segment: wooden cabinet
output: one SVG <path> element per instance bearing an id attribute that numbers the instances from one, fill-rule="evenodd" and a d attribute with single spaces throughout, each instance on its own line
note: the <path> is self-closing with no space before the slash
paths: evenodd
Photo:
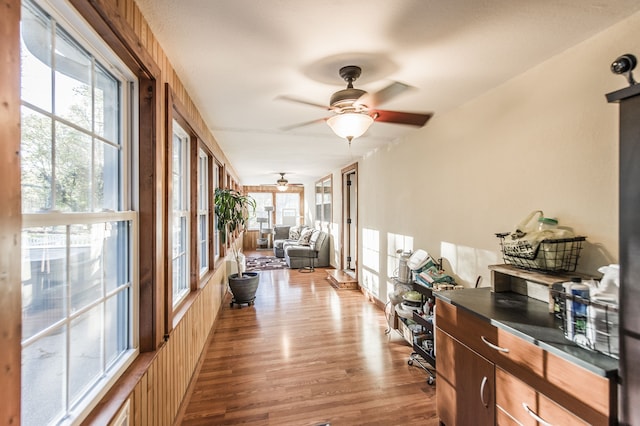
<path id="1" fill-rule="evenodd" d="M 436 332 L 437 353 L 445 354 L 446 360 L 438 365 L 438 383 L 436 388 L 437 398 L 437 413 L 441 422 L 447 425 L 494 425 L 495 387 L 495 381 L 494 364 L 438 328 Z"/>
<path id="2" fill-rule="evenodd" d="M 438 365 L 437 412 L 441 422 L 447 425 L 468 424 L 536 424 L 535 415 L 551 424 L 616 424 L 616 385 L 613 379 L 599 375 L 521 338 L 509 329 L 495 326 L 491 319 L 483 318 L 467 310 L 456 306 L 438 297 L 436 301 L 436 353 L 440 361 Z"/>

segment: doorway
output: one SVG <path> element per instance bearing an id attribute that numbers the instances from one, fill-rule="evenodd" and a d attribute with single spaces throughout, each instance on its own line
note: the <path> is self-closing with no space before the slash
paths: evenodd
<path id="1" fill-rule="evenodd" d="M 342 169 L 342 192 L 343 196 L 342 205 L 342 234 L 341 267 L 342 271 L 350 276 L 357 281 L 358 249 L 358 199 L 357 195 L 358 189 L 357 162 Z"/>

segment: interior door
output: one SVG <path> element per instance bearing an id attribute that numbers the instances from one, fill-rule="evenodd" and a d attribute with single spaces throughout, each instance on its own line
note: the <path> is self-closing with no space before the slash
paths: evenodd
<path id="1" fill-rule="evenodd" d="M 357 260 L 358 247 L 357 243 L 358 223 L 358 204 L 357 189 L 358 185 L 357 174 L 357 163 L 344 169 L 342 173 L 343 215 L 342 234 L 342 270 L 357 279 Z"/>

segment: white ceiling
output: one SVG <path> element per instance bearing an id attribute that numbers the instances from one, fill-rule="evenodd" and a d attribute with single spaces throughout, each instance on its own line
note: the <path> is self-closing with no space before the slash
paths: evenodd
<path id="1" fill-rule="evenodd" d="M 245 184 L 274 183 L 282 170 L 292 182 L 314 180 L 354 161 L 369 151 L 392 142 L 410 132 L 421 131 L 415 127 L 375 122 L 364 136 L 353 141 L 351 148 L 322 122 L 286 131 L 283 127 L 328 116 L 329 112 L 309 106 L 275 99 L 279 95 L 289 95 L 327 106 L 331 93 L 346 87 L 337 70 L 344 65 L 360 65 L 364 71 L 354 87 L 373 92 L 397 80 L 415 87 L 380 107 L 389 110 L 436 113 L 433 119 L 593 35 L 640 9 L 640 0 L 297 0 L 135 0 L 218 142 Z M 575 69 L 557 72 L 580 72 L 578 63 Z"/>

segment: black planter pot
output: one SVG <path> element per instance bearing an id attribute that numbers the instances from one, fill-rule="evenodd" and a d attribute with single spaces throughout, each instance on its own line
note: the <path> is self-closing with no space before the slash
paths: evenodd
<path id="1" fill-rule="evenodd" d="M 232 308 L 234 304 L 242 305 L 243 304 L 253 305 L 260 278 L 258 272 L 244 272 L 242 277 L 238 277 L 238 274 L 231 274 L 229 277 L 229 284 L 233 297 L 230 305 Z"/>

